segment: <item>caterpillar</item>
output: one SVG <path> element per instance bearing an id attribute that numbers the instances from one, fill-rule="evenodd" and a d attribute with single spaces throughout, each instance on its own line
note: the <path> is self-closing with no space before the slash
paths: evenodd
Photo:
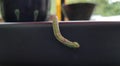
<path id="1" fill-rule="evenodd" d="M 52 17 L 53 23 L 52 23 L 54 35 L 56 39 L 66 46 L 70 48 L 79 48 L 80 46 L 78 42 L 73 42 L 69 40 L 62 36 L 61 32 L 60 31 L 59 24 L 57 16 L 53 15 Z"/>

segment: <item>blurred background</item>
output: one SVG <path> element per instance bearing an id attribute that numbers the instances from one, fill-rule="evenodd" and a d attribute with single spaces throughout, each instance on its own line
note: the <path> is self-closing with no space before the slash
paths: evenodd
<path id="1" fill-rule="evenodd" d="M 66 2 L 66 4 L 80 3 L 84 3 L 88 2 L 91 3 L 95 3 L 96 5 L 96 7 L 90 19 L 90 20 L 99 21 L 119 21 L 120 19 L 120 0 L 65 0 Z M 51 7 L 50 14 L 56 14 L 57 10 L 57 8 L 60 8 L 55 6 L 58 4 L 58 3 L 55 2 L 59 0 L 51 0 Z M 0 15 L 0 20 L 2 20 L 1 13 Z"/>
<path id="2" fill-rule="evenodd" d="M 95 3 L 96 5 L 96 7 L 90 20 L 101 21 L 119 21 L 120 19 L 120 0 L 66 0 L 66 4 L 81 3 L 87 3 L 85 2 L 91 3 Z M 56 3 L 54 3 L 58 0 L 52 0 L 52 3 L 51 14 L 55 14 L 56 12 L 56 5 L 55 7 Z"/>

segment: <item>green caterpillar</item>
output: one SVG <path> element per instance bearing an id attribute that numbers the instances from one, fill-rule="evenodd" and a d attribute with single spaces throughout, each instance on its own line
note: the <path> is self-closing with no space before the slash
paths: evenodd
<path id="1" fill-rule="evenodd" d="M 52 24 L 53 28 L 54 35 L 58 41 L 59 41 L 66 46 L 72 48 L 79 48 L 80 46 L 78 42 L 73 42 L 63 37 L 60 31 L 59 27 L 59 23 L 57 17 L 58 16 L 52 16 L 53 22 Z"/>

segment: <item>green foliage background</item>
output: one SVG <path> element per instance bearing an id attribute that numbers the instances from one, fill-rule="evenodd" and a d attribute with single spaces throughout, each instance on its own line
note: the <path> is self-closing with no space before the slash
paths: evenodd
<path id="1" fill-rule="evenodd" d="M 120 2 L 116 2 L 111 4 L 109 4 L 108 0 L 66 0 L 67 4 L 80 3 L 84 3 L 89 2 L 87 3 L 92 3 L 96 4 L 96 7 L 93 14 L 97 15 L 108 16 L 120 15 L 120 9 L 119 5 L 120 7 Z M 55 7 L 56 3 L 55 5 L 56 1 L 57 0 L 51 0 L 51 5 L 52 3 L 51 8 L 51 13 L 54 14 L 55 12 Z"/>
<path id="2" fill-rule="evenodd" d="M 120 9 L 119 5 L 120 7 L 120 2 L 115 2 L 111 4 L 109 4 L 108 0 L 67 0 L 67 4 L 78 3 L 86 3 L 84 2 L 95 3 L 96 5 L 96 9 L 95 7 L 94 14 L 96 15 L 109 16 L 120 15 Z"/>

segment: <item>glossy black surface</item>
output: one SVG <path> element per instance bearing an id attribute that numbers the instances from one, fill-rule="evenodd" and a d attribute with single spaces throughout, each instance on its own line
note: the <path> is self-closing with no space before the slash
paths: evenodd
<path id="1" fill-rule="evenodd" d="M 71 20 L 89 20 L 91 16 L 94 11 L 94 9 L 96 5 L 93 3 L 75 3 L 77 4 L 73 4 L 63 5 L 64 10 L 66 14 L 70 21 Z"/>
<path id="2" fill-rule="evenodd" d="M 60 28 L 62 33 L 64 37 L 68 38 L 70 40 L 79 42 L 81 46 L 79 49 L 71 49 L 67 47 L 66 47 L 56 40 L 53 34 L 51 23 L 45 23 L 41 22 L 43 23 L 28 23 L 10 24 L 0 24 L 0 63 L 2 64 L 6 63 L 11 64 L 11 63 L 15 64 L 19 63 L 32 64 L 58 64 L 76 65 L 84 65 L 88 66 L 92 65 L 99 66 L 119 66 L 120 64 L 120 22 L 113 22 L 109 23 L 105 22 L 86 22 L 64 23 L 60 23 Z"/>
<path id="3" fill-rule="evenodd" d="M 45 21 L 47 19 L 49 11 L 50 11 L 50 0 L 1 0 L 3 5 L 2 6 L 2 11 L 4 15 L 3 16 L 4 20 L 7 22 L 19 22 L 20 21 L 25 22 L 34 21 L 34 11 L 37 10 L 39 11 L 38 17 L 36 21 Z M 19 9 L 20 11 L 20 17 L 19 15 L 20 19 L 19 17 L 20 20 L 17 20 L 17 18 L 15 12 L 16 9 Z"/>

